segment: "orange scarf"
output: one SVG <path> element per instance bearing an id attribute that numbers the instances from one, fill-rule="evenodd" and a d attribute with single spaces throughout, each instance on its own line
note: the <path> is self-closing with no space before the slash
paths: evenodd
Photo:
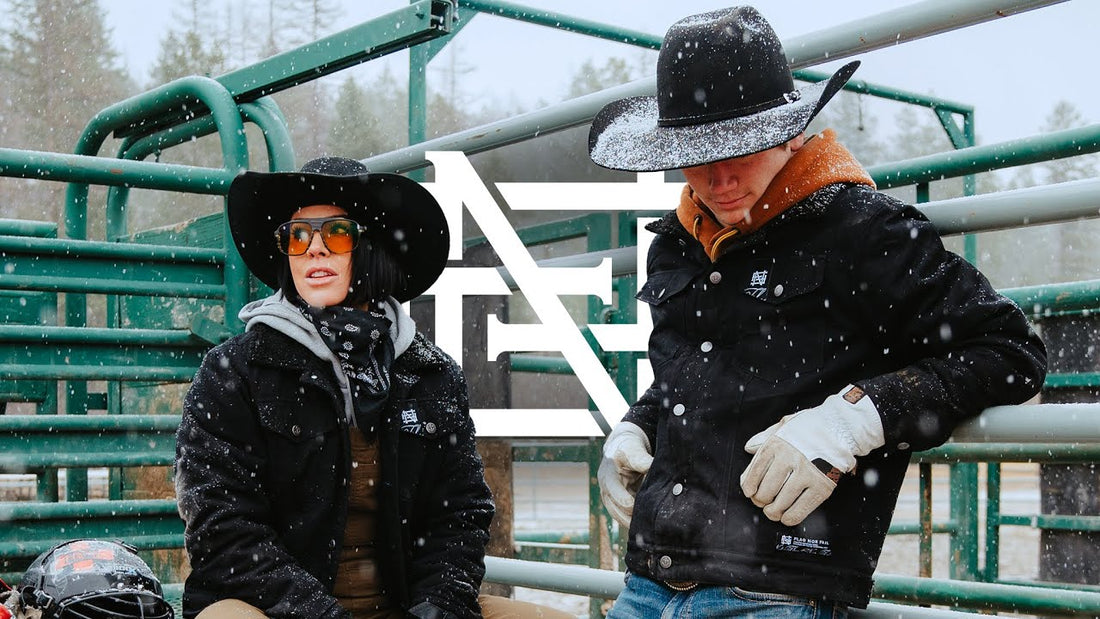
<path id="1" fill-rule="evenodd" d="M 695 194 L 689 185 L 685 185 L 677 212 L 677 216 L 682 226 L 702 244 L 712 262 L 718 259 L 731 241 L 739 236 L 752 233 L 783 212 L 827 185 L 840 182 L 848 182 L 875 186 L 874 182 L 863 168 L 847 150 L 837 142 L 835 132 L 828 128 L 820 134 L 811 136 L 779 172 L 759 199 L 753 206 L 745 220 L 723 228 L 708 208 Z"/>

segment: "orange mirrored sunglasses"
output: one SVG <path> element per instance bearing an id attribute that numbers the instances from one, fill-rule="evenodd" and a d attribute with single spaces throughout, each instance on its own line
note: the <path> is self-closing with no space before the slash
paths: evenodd
<path id="1" fill-rule="evenodd" d="M 357 246 L 361 233 L 366 229 L 353 220 L 343 217 L 331 217 L 327 218 L 314 218 L 296 219 L 280 224 L 275 233 L 276 239 L 279 250 L 290 257 L 304 254 L 311 244 L 314 234 L 319 232 L 323 243 L 330 252 L 339 254 L 350 252 Z"/>

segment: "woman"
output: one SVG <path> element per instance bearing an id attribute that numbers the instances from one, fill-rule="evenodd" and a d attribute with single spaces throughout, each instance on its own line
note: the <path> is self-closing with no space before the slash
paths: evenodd
<path id="1" fill-rule="evenodd" d="M 279 617 L 430 618 L 512 616 L 559 617 L 558 612 L 508 600 L 478 595 L 493 506 L 475 443 L 464 379 L 456 363 L 420 334 L 400 304 L 424 292 L 444 269 L 449 243 L 447 223 L 433 196 L 416 182 L 397 175 L 369 174 L 357 160 L 324 158 L 309 162 L 297 173 L 245 173 L 235 178 L 228 195 L 228 217 L 233 240 L 252 274 L 278 292 L 241 310 L 246 332 L 209 351 L 187 396 L 177 440 L 177 492 L 192 569 L 183 592 L 184 617 Z"/>

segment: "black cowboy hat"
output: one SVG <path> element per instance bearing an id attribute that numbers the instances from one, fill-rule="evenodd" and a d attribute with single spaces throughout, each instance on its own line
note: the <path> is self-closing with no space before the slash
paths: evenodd
<path id="1" fill-rule="evenodd" d="M 848 63 L 826 81 L 796 90 L 789 63 L 780 42 L 769 23 L 752 7 L 734 7 L 687 17 L 672 24 L 665 37 L 657 61 L 657 96 L 625 98 L 606 105 L 593 120 L 589 136 L 589 153 L 594 163 L 607 168 L 632 171 L 652 171 L 684 168 L 756 153 L 784 143 L 799 134 L 851 77 L 859 62 Z"/>
<path id="2" fill-rule="evenodd" d="M 364 234 L 374 241 L 386 244 L 406 274 L 406 288 L 397 300 L 405 302 L 423 293 L 439 276 L 445 267 L 449 246 L 449 230 L 445 216 L 432 194 L 416 181 L 394 174 L 373 174 L 359 161 L 336 157 L 326 157 L 308 161 L 298 172 L 244 172 L 233 180 L 228 194 L 227 215 L 233 240 L 247 267 L 257 278 L 273 289 L 278 289 L 278 263 L 286 258 L 276 245 L 276 229 L 302 207 L 321 204 L 333 205 L 344 209 L 350 218 L 366 228 Z"/>

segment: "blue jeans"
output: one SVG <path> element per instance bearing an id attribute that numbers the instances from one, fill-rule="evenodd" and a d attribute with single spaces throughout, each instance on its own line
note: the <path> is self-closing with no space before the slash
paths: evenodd
<path id="1" fill-rule="evenodd" d="M 626 577 L 626 587 L 616 600 L 606 619 L 713 619 L 736 618 L 771 619 L 846 619 L 848 615 L 847 605 L 776 593 L 753 592 L 730 586 L 699 586 L 688 591 L 678 591 L 650 579 L 628 573 Z"/>

